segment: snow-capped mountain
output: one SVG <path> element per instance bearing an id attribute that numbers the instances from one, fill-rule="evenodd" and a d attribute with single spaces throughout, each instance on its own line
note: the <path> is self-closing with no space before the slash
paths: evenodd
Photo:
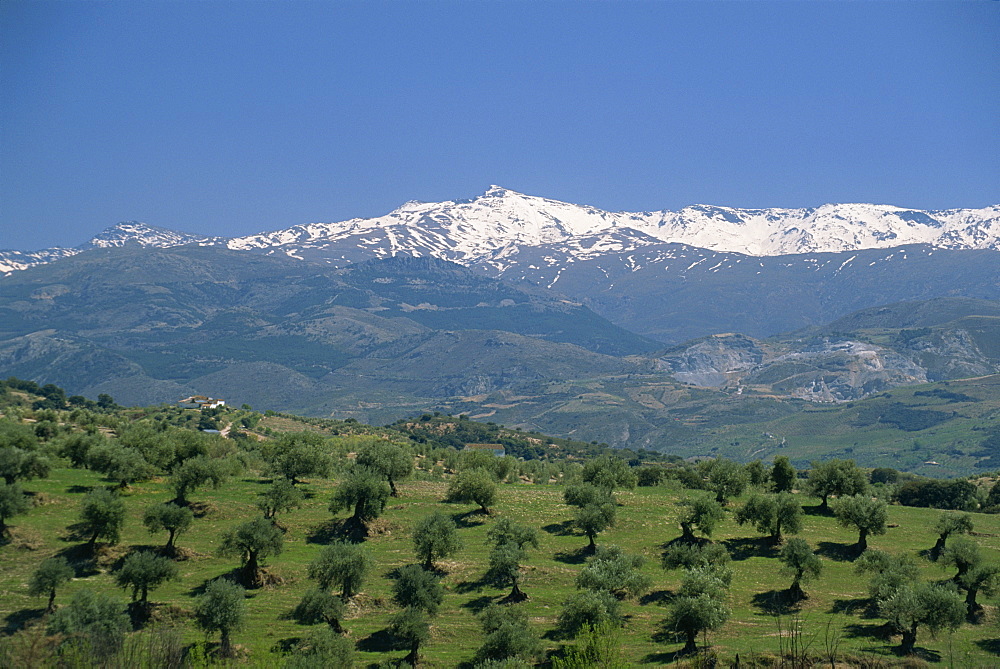
<path id="1" fill-rule="evenodd" d="M 711 250 L 760 257 L 792 254 L 836 252 L 920 244 L 949 249 L 1000 249 L 1000 204 L 980 209 L 922 211 L 886 205 L 862 204 L 829 204 L 813 209 L 749 209 L 696 205 L 678 211 L 614 212 L 519 193 L 493 185 L 477 198 L 434 203 L 410 202 L 381 217 L 299 225 L 287 229 L 228 239 L 185 234 L 133 222 L 117 224 L 78 249 L 53 249 L 33 255 L 22 252 L 0 252 L 0 271 L 8 272 L 89 248 L 130 244 L 167 247 L 188 244 L 222 244 L 231 249 L 268 253 L 344 265 L 361 260 L 399 255 L 428 256 L 468 265 L 487 264 L 502 272 L 506 263 L 526 249 L 558 247 L 573 260 L 586 260 L 604 253 L 619 253 L 649 245 L 676 243 Z"/>
<path id="2" fill-rule="evenodd" d="M 225 239 L 175 231 L 135 221 L 125 221 L 106 229 L 82 245 L 72 248 L 64 248 L 58 247 L 35 252 L 26 252 L 10 250 L 0 250 L 0 274 L 7 274 L 12 271 L 25 269 L 32 266 L 46 263 L 93 249 L 134 245 L 144 247 L 154 247 L 167 248 L 189 244 L 212 245 L 223 243 Z"/>
<path id="3" fill-rule="evenodd" d="M 384 257 L 401 254 L 427 255 L 466 264 L 488 261 L 502 264 L 502 257 L 525 247 L 560 245 L 586 259 L 603 250 L 619 253 L 631 247 L 668 242 L 753 256 L 765 256 L 894 247 L 910 244 L 926 244 L 949 249 L 1000 249 L 1000 205 L 979 209 L 920 211 L 885 205 L 857 204 L 832 204 L 813 209 L 743 209 L 694 205 L 675 212 L 613 212 L 521 194 L 493 185 L 481 197 L 434 203 L 410 202 L 382 217 L 303 225 L 279 231 L 230 239 L 227 244 L 230 249 L 278 251 L 296 257 L 328 260 L 335 263 L 350 262 L 362 257 Z"/>
<path id="4" fill-rule="evenodd" d="M 135 221 L 125 221 L 105 230 L 78 248 L 82 250 L 97 248 L 117 247 L 131 245 L 166 248 L 190 244 L 213 245 L 225 241 L 223 238 L 211 237 L 180 232 Z"/>

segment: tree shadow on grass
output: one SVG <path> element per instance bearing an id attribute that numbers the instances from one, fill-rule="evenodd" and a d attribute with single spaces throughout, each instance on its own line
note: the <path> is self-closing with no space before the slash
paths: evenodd
<path id="1" fill-rule="evenodd" d="M 460 605 L 461 608 L 468 609 L 476 613 L 478 613 L 482 611 L 492 604 L 496 599 L 492 596 L 484 595 L 472 599 Z"/>
<path id="2" fill-rule="evenodd" d="M 365 652 L 382 653 L 399 650 L 396 640 L 387 628 L 375 632 L 359 640 L 356 644 L 357 649 Z"/>
<path id="3" fill-rule="evenodd" d="M 270 649 L 270 652 L 280 654 L 286 654 L 291 653 L 302 640 L 302 637 L 289 637 L 278 640 Z"/>
<path id="4" fill-rule="evenodd" d="M 778 558 L 778 549 L 769 537 L 751 537 L 749 538 L 741 538 L 729 539 L 722 542 L 726 547 L 733 561 L 741 561 L 753 557 Z"/>
<path id="5" fill-rule="evenodd" d="M 484 576 L 474 580 L 465 580 L 455 585 L 455 592 L 462 594 L 466 594 L 472 592 L 477 592 L 490 585 L 492 585 L 489 579 Z"/>
<path id="6" fill-rule="evenodd" d="M 1000 655 L 1000 639 L 982 639 L 974 642 L 979 648 L 988 653 L 995 655 Z"/>
<path id="7" fill-rule="evenodd" d="M 54 557 L 61 557 L 65 559 L 73 570 L 75 578 L 85 578 L 99 573 L 94 552 L 88 544 L 82 543 L 66 547 L 56 553 Z M 63 540 L 68 541 L 73 539 L 63 537 Z"/>
<path id="8" fill-rule="evenodd" d="M 831 517 L 834 515 L 832 510 L 829 506 L 824 509 L 821 504 L 817 505 L 803 507 L 803 514 L 811 516 Z"/>
<path id="9" fill-rule="evenodd" d="M 469 511 L 452 514 L 452 518 L 459 528 L 469 528 L 478 527 L 485 524 L 489 516 L 477 508 Z"/>
<path id="10" fill-rule="evenodd" d="M 914 648 L 912 655 L 928 663 L 938 663 L 942 661 L 942 656 L 940 652 L 935 650 L 918 646 Z M 894 654 L 902 656 L 898 649 L 893 649 Z"/>
<path id="11" fill-rule="evenodd" d="M 855 560 L 860 554 L 855 544 L 843 544 L 826 541 L 822 541 L 817 544 L 816 553 L 831 560 L 842 562 L 847 562 Z"/>
<path id="12" fill-rule="evenodd" d="M 663 652 L 649 653 L 643 657 L 640 661 L 643 664 L 666 665 L 674 662 L 679 659 L 682 659 L 684 656 L 680 654 L 680 650 L 675 652 Z"/>
<path id="13" fill-rule="evenodd" d="M 876 617 L 872 599 L 867 598 L 854 598 L 850 599 L 835 599 L 828 613 L 840 613 L 848 615 L 859 615 L 864 618 L 868 619 Z"/>
<path id="14" fill-rule="evenodd" d="M 207 589 L 208 585 L 213 582 L 219 580 L 227 580 L 235 584 L 243 586 L 242 575 L 242 571 L 240 567 L 235 567 L 229 571 L 214 577 L 204 579 L 202 583 L 188 590 L 186 594 L 190 597 L 197 597 L 203 595 Z"/>
<path id="15" fill-rule="evenodd" d="M 793 601 L 788 590 L 771 590 L 764 592 L 758 593 L 752 596 L 751 601 L 754 606 L 759 609 L 761 615 L 778 616 L 795 614 L 800 608 L 801 602 Z"/>
<path id="16" fill-rule="evenodd" d="M 575 534 L 575 525 L 574 521 L 570 519 L 559 523 L 553 523 L 543 526 L 541 529 L 547 533 L 559 536 L 567 536 Z"/>
<path id="17" fill-rule="evenodd" d="M 83 494 L 91 492 L 94 488 L 94 486 L 87 486 L 75 484 L 67 487 L 66 492 L 73 494 Z"/>
<path id="18" fill-rule="evenodd" d="M 888 623 L 853 623 L 844 626 L 843 630 L 846 637 L 851 638 L 865 638 L 882 641 L 887 641 L 891 638 L 892 630 Z"/>
<path id="19" fill-rule="evenodd" d="M 561 551 L 554 554 L 553 559 L 566 564 L 572 564 L 576 565 L 585 563 L 587 559 L 594 554 L 589 545 L 586 545 L 581 548 L 569 551 Z"/>
<path id="20" fill-rule="evenodd" d="M 0 632 L 5 635 L 9 635 L 27 626 L 30 623 L 42 619 L 46 613 L 46 609 L 44 608 L 30 608 L 22 609 L 9 613 L 4 619 L 4 626 Z"/>
<path id="21" fill-rule="evenodd" d="M 342 519 L 334 518 L 323 522 L 313 527 L 306 536 L 307 543 L 328 544 L 336 540 L 344 540 L 354 543 L 362 543 L 367 536 L 367 529 L 364 525 L 353 522 L 350 518 Z"/>
<path id="22" fill-rule="evenodd" d="M 656 590 L 643 595 L 639 600 L 640 605 L 646 605 L 653 604 L 664 605 L 670 601 L 674 596 L 674 592 L 670 590 Z"/>

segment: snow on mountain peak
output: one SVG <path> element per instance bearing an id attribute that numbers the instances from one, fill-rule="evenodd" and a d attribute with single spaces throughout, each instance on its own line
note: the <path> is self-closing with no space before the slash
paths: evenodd
<path id="1" fill-rule="evenodd" d="M 135 245 L 147 247 L 169 247 L 195 243 L 203 244 L 214 243 L 214 238 L 175 231 L 136 221 L 124 221 L 108 228 L 101 232 L 80 248 L 102 248 Z"/>
<path id="2" fill-rule="evenodd" d="M 678 211 L 613 212 L 520 193 L 494 184 L 477 197 L 439 202 L 410 201 L 387 214 L 373 218 L 298 225 L 286 229 L 227 239 L 181 233 L 132 221 L 112 226 L 78 249 L 50 250 L 34 253 L 0 252 L 0 271 L 12 271 L 91 248 L 133 244 L 162 247 L 190 244 L 220 244 L 235 250 L 252 250 L 341 264 L 396 255 L 429 256 L 465 264 L 511 255 L 513 248 L 558 247 L 576 259 L 590 258 L 623 243 L 629 248 L 662 243 L 677 243 L 709 250 L 759 256 L 848 251 L 871 248 L 889 248 L 909 244 L 925 244 L 954 249 L 1000 249 L 1000 204 L 984 208 L 925 211 L 865 203 L 827 204 L 814 208 L 745 209 L 701 204 L 691 205 Z M 593 239 L 616 240 L 595 246 Z"/>

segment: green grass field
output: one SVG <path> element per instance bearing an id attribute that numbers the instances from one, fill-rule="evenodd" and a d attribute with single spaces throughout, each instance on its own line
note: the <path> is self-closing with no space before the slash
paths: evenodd
<path id="1" fill-rule="evenodd" d="M 474 506 L 443 504 L 446 482 L 413 480 L 400 484 L 401 498 L 391 500 L 383 516 L 373 523 L 368 544 L 377 565 L 344 621 L 362 666 L 403 658 L 406 652 L 385 646 L 383 631 L 397 609 L 391 601 L 389 572 L 415 560 L 409 531 L 417 520 L 436 509 L 455 516 L 465 548 L 456 556 L 441 562 L 447 595 L 438 617 L 432 619 L 432 640 L 422 649 L 423 667 L 453 667 L 470 660 L 482 639 L 475 613 L 507 592 L 481 583 L 487 562 L 486 529 L 501 515 L 540 530 L 541 547 L 526 562 L 523 589 L 531 598 L 525 605 L 534 629 L 549 651 L 566 642 L 550 638 L 563 600 L 572 592 L 587 540 L 568 525 L 572 510 L 562 503 L 561 485 L 504 484 L 492 518 L 469 513 Z M 892 650 L 899 640 L 880 637 L 881 619 L 864 617 L 867 578 L 855 574 L 844 550 L 856 540 L 856 533 L 840 528 L 832 517 L 807 515 L 801 535 L 822 555 L 823 575 L 804 586 L 810 598 L 793 610 L 782 607 L 780 593 L 791 581 L 780 572 L 775 549 L 760 540 L 749 526 L 738 527 L 729 515 L 712 538 L 727 545 L 735 560 L 730 602 L 733 614 L 723 629 L 708 635 L 708 641 L 724 660 L 777 654 L 795 641 L 818 657 L 834 645 L 841 655 L 897 662 Z M 624 602 L 627 619 L 622 636 L 622 652 L 630 666 L 660 666 L 671 662 L 682 641 L 654 641 L 669 595 L 679 584 L 680 572 L 664 572 L 658 564 L 663 543 L 679 535 L 676 501 L 691 492 L 665 486 L 621 492 L 617 526 L 598 537 L 598 544 L 614 544 L 648 559 L 644 568 L 653 581 L 652 592 L 641 600 Z M 249 593 L 247 626 L 233 637 L 246 650 L 238 665 L 277 666 L 281 650 L 310 631 L 287 616 L 310 585 L 305 570 L 327 540 L 332 515 L 326 510 L 335 482 L 311 480 L 305 486 L 311 495 L 304 507 L 279 518 L 287 529 L 283 554 L 266 562 L 268 571 L 280 582 Z M 0 549 L 0 617 L 6 634 L 42 620 L 45 600 L 27 596 L 29 575 L 43 558 L 65 552 L 72 554 L 83 541 L 67 539 L 81 499 L 89 488 L 107 484 L 90 471 L 54 468 L 49 478 L 26 484 L 37 504 L 27 515 L 11 519 L 13 539 Z M 206 639 L 186 618 L 205 582 L 231 571 L 238 562 L 214 556 L 222 531 L 256 514 L 253 503 L 262 486 L 261 479 L 247 475 L 216 490 L 199 491 L 190 496 L 203 514 L 176 543 L 191 555 L 179 563 L 181 578 L 149 593 L 162 613 L 172 606 L 189 643 Z M 64 605 L 78 589 L 91 588 L 120 594 L 109 571 L 116 560 L 134 548 L 162 546 L 166 534 L 150 536 L 140 522 L 145 507 L 173 496 L 163 480 L 135 484 L 125 497 L 129 513 L 121 544 L 103 549 L 95 574 L 73 580 L 58 593 L 57 604 Z M 980 597 L 987 606 L 984 622 L 933 638 L 922 630 L 916 642 L 923 661 L 954 667 L 1000 667 L 1000 634 L 991 598 Z M 892 506 L 888 534 L 870 538 L 870 547 L 915 555 L 933 545 L 938 511 Z M 977 542 L 1000 561 L 1000 516 L 974 514 Z M 921 558 L 922 579 L 943 581 L 953 573 Z M 797 624 L 802 634 L 791 637 L 787 631 Z M 818 501 L 803 497 L 807 512 Z"/>

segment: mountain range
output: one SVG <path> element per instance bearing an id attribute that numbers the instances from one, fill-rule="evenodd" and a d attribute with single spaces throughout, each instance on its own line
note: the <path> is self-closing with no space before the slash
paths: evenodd
<path id="1" fill-rule="evenodd" d="M 531 197 L 494 187 L 474 200 L 408 204 L 382 218 L 310 225 L 236 239 L 191 235 L 131 222 L 112 227 L 81 248 L 4 255 L 7 276 L 0 278 L 0 373 L 59 384 L 73 394 L 109 393 L 124 404 L 168 403 L 186 394 L 207 394 L 263 408 L 384 422 L 430 410 L 460 413 L 573 438 L 698 454 L 739 451 L 727 425 L 769 425 L 822 403 L 847 404 L 904 386 L 1000 373 L 1000 252 L 997 207 L 932 213 L 871 205 L 830 205 L 814 210 L 746 210 L 692 206 L 676 213 L 619 214 Z M 971 448 L 957 448 L 952 471 L 969 470 L 977 461 Z"/>
<path id="2" fill-rule="evenodd" d="M 8 272 L 89 249 L 130 244 L 165 247 L 193 243 L 291 256 L 341 265 L 359 260 L 404 255 L 450 260 L 464 265 L 483 264 L 503 273 L 509 269 L 511 256 L 530 248 L 556 246 L 576 261 L 633 251 L 646 246 L 668 243 L 757 257 L 810 253 L 824 253 L 925 244 L 944 249 L 1000 249 L 1000 204 L 983 208 L 925 211 L 875 204 L 829 204 L 814 208 L 745 209 L 694 204 L 679 211 L 614 212 L 519 193 L 494 185 L 477 198 L 430 203 L 412 201 L 381 217 L 299 225 L 287 229 L 233 238 L 209 237 L 171 231 L 135 222 L 118 224 L 76 249 L 49 249 L 42 251 L 0 251 L 0 271 Z"/>

